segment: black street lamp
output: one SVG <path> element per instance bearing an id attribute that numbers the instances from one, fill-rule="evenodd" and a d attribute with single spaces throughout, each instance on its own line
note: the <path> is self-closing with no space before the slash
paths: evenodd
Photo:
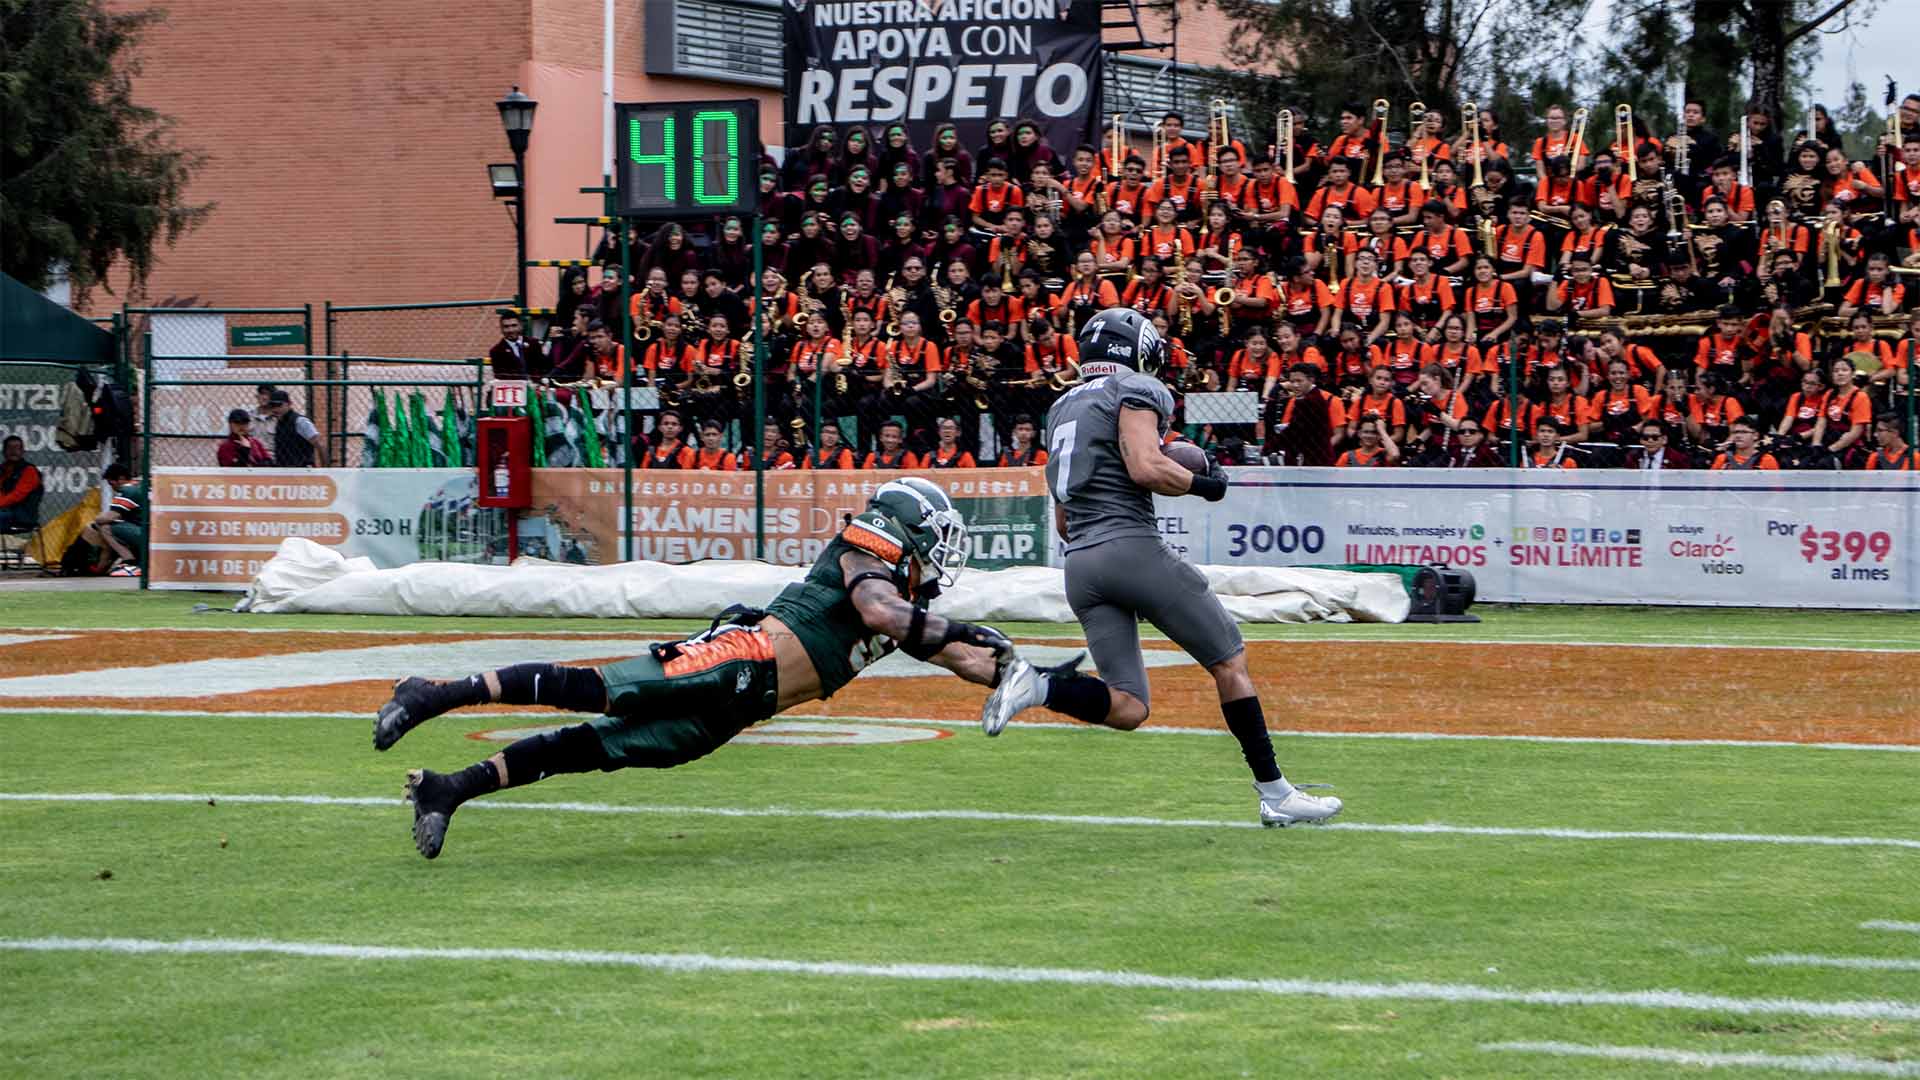
<path id="1" fill-rule="evenodd" d="M 529 306 L 527 279 L 526 222 L 528 210 L 526 190 L 525 154 L 529 143 L 537 102 L 522 93 L 516 84 L 509 94 L 495 103 L 516 162 L 514 166 L 518 185 L 515 200 L 518 306 L 523 309 Z"/>

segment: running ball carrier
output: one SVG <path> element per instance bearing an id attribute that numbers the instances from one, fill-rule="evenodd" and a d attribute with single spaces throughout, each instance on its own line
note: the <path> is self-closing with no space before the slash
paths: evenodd
<path id="1" fill-rule="evenodd" d="M 1066 545 L 1065 580 L 1067 598 L 1084 632 L 1100 678 L 1076 673 L 1077 660 L 1044 671 L 1016 658 L 983 708 L 982 727 L 992 737 L 1022 710 L 1040 705 L 1088 723 L 1132 731 L 1149 715 L 1150 692 L 1139 642 L 1138 619 L 1144 617 L 1206 668 L 1214 679 L 1226 725 L 1237 739 L 1254 777 L 1260 822 L 1267 826 L 1325 822 L 1342 809 L 1340 799 L 1307 794 L 1286 781 L 1278 767 L 1237 627 L 1199 572 L 1176 555 L 1159 539 L 1152 496 L 1196 495 L 1214 502 L 1224 497 L 1229 482 L 1223 469 L 1211 460 L 1205 473 L 1191 471 L 1166 456 L 1161 449 L 1175 406 L 1169 390 L 1155 375 L 1168 348 L 1149 320 L 1131 308 L 1115 307 L 1096 314 L 1079 332 L 1082 382 L 1057 400 L 1047 415 L 1047 479 L 1055 500 L 1055 524 Z"/>

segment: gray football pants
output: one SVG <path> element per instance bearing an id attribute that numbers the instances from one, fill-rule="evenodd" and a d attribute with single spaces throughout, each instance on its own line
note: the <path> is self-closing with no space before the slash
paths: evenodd
<path id="1" fill-rule="evenodd" d="M 1065 564 L 1066 596 L 1085 633 L 1092 658 L 1102 680 L 1150 705 L 1148 682 L 1140 647 L 1138 620 L 1144 618 L 1204 666 L 1211 667 L 1243 652 L 1245 645 L 1235 622 L 1210 590 L 1203 574 L 1177 556 L 1158 537 L 1125 537 L 1070 551 Z"/>

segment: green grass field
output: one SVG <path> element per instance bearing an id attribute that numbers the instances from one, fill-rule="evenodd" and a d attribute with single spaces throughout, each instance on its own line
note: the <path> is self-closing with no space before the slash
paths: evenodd
<path id="1" fill-rule="evenodd" d="M 996 740 L 945 724 L 952 738 L 869 746 L 730 746 L 682 770 L 562 777 L 463 808 L 438 862 L 418 858 L 398 793 L 407 767 L 456 768 L 493 751 L 466 733 L 503 726 L 499 717 L 448 717 L 426 725 L 385 756 L 369 749 L 367 718 L 58 714 L 0 711 L 0 1075 L 28 1077 L 748 1077 L 1266 1077 L 1639 1077 L 1721 1072 L 1734 1076 L 1920 1075 L 1920 935 L 1862 923 L 1920 923 L 1920 754 L 1905 750 L 1327 737 L 1279 739 L 1281 762 L 1295 779 L 1333 783 L 1349 807 L 1336 828 L 1260 831 L 1236 746 L 1226 737 L 1021 727 Z M 1432 638 L 1920 648 L 1920 619 L 1910 615 L 1487 607 L 1481 627 L 1259 627 L 1258 637 L 1376 637 L 1387 651 Z M 191 613 L 191 594 L 0 594 L 0 627 L 177 627 L 523 631 L 637 628 L 534 620 L 270 618 Z M 1838 967 L 1753 962 L 1779 954 L 1889 962 Z M 49 800 L 46 795 L 179 795 L 175 801 Z M 233 796 L 317 797 L 311 801 L 249 802 Z"/>

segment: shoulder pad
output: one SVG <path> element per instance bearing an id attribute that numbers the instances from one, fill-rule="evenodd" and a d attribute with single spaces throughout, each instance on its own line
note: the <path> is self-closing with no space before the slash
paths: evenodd
<path id="1" fill-rule="evenodd" d="M 853 517 L 842 530 L 841 539 L 854 548 L 872 555 L 891 566 L 898 566 L 907 550 L 907 541 L 899 533 L 898 526 L 883 514 L 869 511 Z"/>

